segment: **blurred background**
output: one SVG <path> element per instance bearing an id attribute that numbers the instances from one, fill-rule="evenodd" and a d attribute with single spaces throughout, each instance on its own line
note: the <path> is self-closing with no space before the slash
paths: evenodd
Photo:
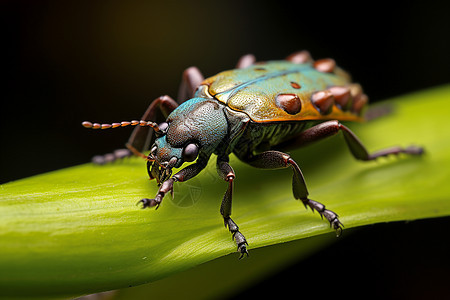
<path id="1" fill-rule="evenodd" d="M 1 137 L 0 158 L 0 183 L 88 162 L 93 155 L 105 153 L 122 146 L 130 134 L 130 130 L 103 131 L 99 133 L 81 128 L 81 121 L 114 122 L 139 118 L 152 100 L 164 93 L 176 97 L 182 71 L 192 65 L 198 66 L 206 77 L 234 67 L 241 54 L 252 53 L 260 60 L 281 59 L 295 51 L 306 49 L 316 58 L 332 57 L 360 83 L 373 102 L 450 82 L 450 17 L 450 1 L 438 1 L 361 2 L 353 4 L 336 1 L 331 4 L 301 1 L 219 1 L 49 1 L 1 1 L 2 63 L 2 106 L 0 110 Z M 319 293 L 325 283 L 317 278 L 318 269 L 333 289 L 348 283 L 348 279 L 331 280 L 345 268 L 360 268 L 363 276 L 349 279 L 364 287 L 378 289 L 390 279 L 416 276 L 399 284 L 391 283 L 385 291 L 402 294 L 418 281 L 430 287 L 448 288 L 439 281 L 450 264 L 444 254 L 439 267 L 430 260 L 437 251 L 450 251 L 449 244 L 433 244 L 434 236 L 423 237 L 424 228 L 450 228 L 448 218 L 391 227 L 375 226 L 338 243 L 312 260 L 301 262 L 293 268 L 297 274 L 292 279 L 291 270 L 276 275 L 258 289 L 269 288 L 275 281 L 288 282 L 295 280 L 295 287 L 302 283 L 304 288 Z M 376 242 L 385 237 L 394 244 L 396 251 L 387 251 Z M 335 271 L 326 261 L 337 260 L 336 253 L 345 264 Z M 371 267 L 377 268 L 375 272 L 362 268 L 361 261 L 371 257 Z M 401 264 L 389 271 L 393 278 L 383 273 L 386 265 Z M 407 243 L 398 236 L 420 241 L 412 244 Z M 310 272 L 317 272 L 312 281 L 308 281 Z M 416 265 L 413 272 L 408 271 L 412 263 Z"/>

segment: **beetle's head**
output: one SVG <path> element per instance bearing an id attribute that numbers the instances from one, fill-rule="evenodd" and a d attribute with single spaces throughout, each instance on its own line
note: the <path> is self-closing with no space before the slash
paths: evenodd
<path id="1" fill-rule="evenodd" d="M 106 124 L 93 123 L 86 121 L 81 124 L 86 128 L 99 129 L 104 129 L 122 127 L 130 125 L 137 126 L 147 126 L 152 127 L 156 135 L 155 141 L 151 147 L 150 153 L 148 157 L 142 154 L 131 145 L 127 145 L 132 152 L 147 159 L 147 169 L 151 179 L 155 178 L 160 183 L 171 177 L 173 167 L 179 168 L 183 163 L 195 161 L 198 157 L 206 163 L 210 156 L 218 147 L 221 141 L 223 141 L 228 131 L 228 123 L 223 110 L 223 106 L 216 101 L 209 100 L 204 98 L 194 98 L 185 102 L 178 107 L 168 116 L 167 120 L 159 125 L 150 121 L 136 121 Z"/>
<path id="2" fill-rule="evenodd" d="M 214 101 L 207 100 L 203 98 L 194 98 L 183 103 L 168 116 L 167 120 L 159 125 L 159 131 L 155 131 L 157 136 L 149 154 L 147 167 L 150 178 L 156 178 L 158 182 L 163 182 L 171 176 L 173 167 L 180 167 L 183 163 L 195 161 L 198 158 L 207 160 L 227 134 L 228 128 L 228 124 L 222 106 Z"/>

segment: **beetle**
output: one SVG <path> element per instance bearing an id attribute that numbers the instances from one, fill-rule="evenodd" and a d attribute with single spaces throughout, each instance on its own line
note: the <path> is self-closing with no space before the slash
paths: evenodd
<path id="1" fill-rule="evenodd" d="M 196 67 L 190 67 L 184 71 L 177 101 L 165 95 L 154 100 L 139 121 L 106 124 L 83 122 L 84 127 L 96 129 L 104 129 L 136 125 L 126 147 L 112 155 L 97 156 L 93 158 L 94 163 L 100 164 L 134 154 L 147 159 L 147 171 L 150 179 L 156 179 L 159 188 L 155 198 L 145 198 L 139 201 L 143 208 L 152 207 L 158 208 L 166 194 L 173 191 L 173 183 L 186 181 L 198 175 L 206 166 L 212 154 L 217 156 L 216 168 L 220 177 L 228 183 L 220 208 L 221 215 L 237 246 L 241 258 L 248 254 L 248 242 L 231 216 L 233 187 L 236 175 L 229 163 L 229 155 L 233 153 L 241 160 L 256 168 L 269 169 L 291 168 L 293 172 L 292 187 L 294 197 L 326 219 L 339 237 L 343 226 L 336 213 L 328 209 L 321 203 L 311 199 L 301 170 L 293 158 L 284 151 L 306 145 L 342 132 L 345 141 L 352 155 L 358 160 L 367 161 L 392 154 L 404 153 L 414 155 L 423 154 L 423 148 L 415 146 L 389 148 L 370 154 L 358 138 L 342 121 L 362 121 L 364 109 L 369 101 L 360 85 L 351 81 L 349 74 L 337 66 L 333 59 L 322 59 L 314 61 L 308 51 L 299 51 L 288 56 L 285 60 L 257 62 L 251 53 L 240 58 L 235 69 L 223 72 L 206 79 Z M 172 174 L 173 168 L 180 168 L 185 162 L 193 162 L 176 173 Z M 142 153 L 150 150 L 148 156 Z"/>

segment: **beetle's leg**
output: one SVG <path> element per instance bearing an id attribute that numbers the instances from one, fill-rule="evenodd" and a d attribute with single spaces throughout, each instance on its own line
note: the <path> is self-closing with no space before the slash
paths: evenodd
<path id="1" fill-rule="evenodd" d="M 173 193 L 173 185 L 175 181 L 176 180 L 172 177 L 162 183 L 159 188 L 158 192 L 155 197 L 155 198 L 152 199 L 146 198 L 141 199 L 137 204 L 141 203 L 143 204 L 142 208 L 151 207 L 155 207 L 156 205 L 156 209 L 158 209 L 165 195 L 169 192 Z"/>
<path id="2" fill-rule="evenodd" d="M 387 148 L 373 153 L 368 152 L 365 147 L 355 134 L 347 127 L 343 125 L 337 120 L 332 120 L 314 126 L 304 131 L 292 139 L 279 145 L 282 149 L 291 148 L 307 145 L 308 144 L 334 135 L 341 131 L 343 133 L 346 143 L 354 157 L 357 159 L 365 161 L 373 160 L 379 157 L 394 154 L 404 153 L 414 155 L 419 155 L 423 153 L 423 148 L 415 146 L 410 146 L 406 148 L 396 147 Z"/>
<path id="3" fill-rule="evenodd" d="M 291 54 L 287 57 L 286 58 L 287 61 L 291 61 L 290 62 L 299 64 L 313 61 L 313 60 L 309 52 L 305 50 L 303 50 L 301 51 L 295 52 Z"/>
<path id="4" fill-rule="evenodd" d="M 277 169 L 291 167 L 293 171 L 293 176 L 292 185 L 294 197 L 301 200 L 306 207 L 308 206 L 313 210 L 311 211 L 317 210 L 321 217 L 325 217 L 330 222 L 330 226 L 334 228 L 338 237 L 341 233 L 343 224 L 339 221 L 337 214 L 332 211 L 325 209 L 325 205 L 313 200 L 309 199 L 308 196 L 309 195 L 303 175 L 298 165 L 288 154 L 277 151 L 266 151 L 256 155 L 254 155 L 247 157 L 246 162 L 254 167 L 266 169 Z"/>
<path id="5" fill-rule="evenodd" d="M 187 100 L 193 97 L 195 91 L 204 79 L 204 77 L 201 72 L 198 68 L 193 66 L 188 68 L 183 72 L 182 77 L 181 83 L 179 89 L 177 100 L 178 103 L 182 103 Z"/>
<path id="6" fill-rule="evenodd" d="M 101 155 L 93 157 L 92 161 L 97 164 L 103 164 L 111 162 L 118 159 L 134 155 L 145 157 L 147 156 L 141 153 L 142 152 L 148 150 L 151 145 L 153 131 L 150 127 L 144 126 L 146 127 L 137 126 L 133 131 L 126 145 L 127 149 L 119 149 L 110 154 Z M 167 117 L 178 105 L 172 98 L 166 95 L 163 95 L 154 100 L 147 109 L 140 120 L 151 121 L 158 123 L 164 121 Z"/>
<path id="7" fill-rule="evenodd" d="M 365 113 L 364 114 L 364 119 L 367 121 L 371 121 L 390 114 L 394 111 L 394 107 L 392 104 L 386 103 L 381 104 L 383 105 L 378 105 L 373 107 L 369 107 Z"/>
<path id="8" fill-rule="evenodd" d="M 170 178 L 163 182 L 159 188 L 158 192 L 155 197 L 156 198 L 151 199 L 147 198 L 142 199 L 138 202 L 143 204 L 143 208 L 150 207 L 154 207 L 158 208 L 162 201 L 165 195 L 169 192 L 173 193 L 173 184 L 176 182 L 181 182 L 186 181 L 194 177 L 200 173 L 205 167 L 208 162 L 200 159 L 197 162 L 184 168 L 178 172 Z"/>
<path id="9" fill-rule="evenodd" d="M 150 105 L 140 120 L 148 121 L 152 121 L 158 123 L 165 121 L 170 113 L 178 107 L 178 104 L 171 97 L 167 95 L 163 95 L 154 100 Z M 145 127 L 137 126 L 133 131 L 127 143 L 127 148 L 132 147 L 140 152 L 148 150 L 150 147 L 153 134 L 153 130 L 149 127 Z"/>
<path id="10" fill-rule="evenodd" d="M 241 69 L 246 68 L 254 64 L 256 60 L 255 56 L 252 54 L 248 54 L 243 56 L 239 59 L 239 60 L 236 66 L 236 68 Z"/>
<path id="11" fill-rule="evenodd" d="M 229 161 L 228 157 L 224 158 L 217 159 L 217 169 L 219 176 L 227 182 L 228 182 L 228 187 L 224 195 L 220 208 L 220 212 L 224 219 L 225 228 L 227 226 L 231 234 L 237 245 L 237 249 L 241 254 L 239 258 L 240 259 L 244 257 L 244 255 L 248 255 L 247 246 L 248 244 L 243 234 L 239 230 L 239 228 L 235 222 L 231 218 L 232 202 L 233 184 L 235 177 L 234 171 L 227 161 Z"/>

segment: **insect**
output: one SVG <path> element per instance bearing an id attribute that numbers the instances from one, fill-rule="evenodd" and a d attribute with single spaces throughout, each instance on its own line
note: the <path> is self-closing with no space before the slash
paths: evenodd
<path id="1" fill-rule="evenodd" d="M 101 164 L 121 157 L 135 154 L 147 160 L 147 169 L 150 179 L 156 179 L 159 189 L 154 198 L 145 198 L 139 201 L 143 208 L 152 207 L 158 208 L 166 194 L 173 191 L 173 185 L 177 182 L 184 182 L 198 175 L 205 167 L 213 153 L 217 156 L 217 171 L 221 178 L 228 183 L 220 208 L 221 215 L 237 246 L 241 258 L 248 254 L 248 242 L 231 216 L 235 172 L 229 163 L 229 155 L 233 153 L 241 160 L 256 168 L 269 169 L 291 168 L 293 172 L 292 185 L 294 198 L 316 211 L 329 222 L 339 236 L 343 226 L 336 213 L 328 209 L 320 202 L 310 199 L 304 177 L 298 165 L 291 156 L 284 151 L 306 145 L 342 132 L 345 141 L 353 156 L 358 160 L 369 161 L 381 156 L 403 153 L 417 155 L 423 152 L 422 148 L 414 146 L 405 148 L 397 147 L 389 148 L 370 154 L 353 132 L 340 121 L 363 121 L 362 113 L 368 101 L 359 84 L 352 83 L 348 74 L 337 66 L 333 59 L 313 60 L 306 50 L 292 54 L 282 61 L 255 62 L 255 57 L 251 54 L 241 57 L 235 70 L 224 71 L 206 80 L 195 66 L 184 70 L 177 102 L 168 96 L 162 96 L 153 101 L 139 121 L 105 124 L 86 122 L 81 123 L 88 128 L 103 129 L 136 125 L 127 144 L 127 148 L 109 155 L 93 157 L 94 162 Z M 179 168 L 186 162 L 194 162 L 176 173 L 172 174 L 173 168 Z M 150 150 L 148 156 L 142 153 Z"/>

